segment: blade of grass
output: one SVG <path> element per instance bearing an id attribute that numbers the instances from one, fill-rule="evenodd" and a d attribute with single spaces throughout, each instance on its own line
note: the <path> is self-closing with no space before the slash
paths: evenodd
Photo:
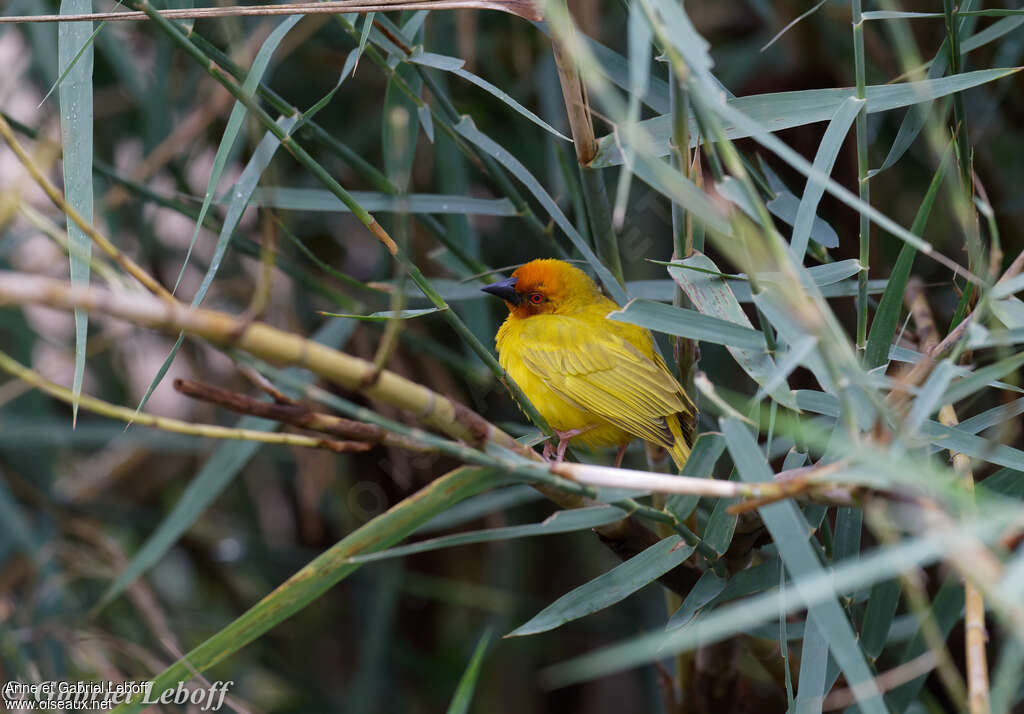
<path id="1" fill-rule="evenodd" d="M 214 252 L 206 272 L 191 302 L 192 307 L 198 307 L 204 299 L 219 269 L 230 242 L 231 237 L 247 207 L 249 198 L 263 172 L 271 161 L 280 143 L 269 131 L 257 147 L 235 185 L 230 203 L 215 246 Z M 154 391 L 165 376 L 184 341 L 184 332 L 181 332 L 172 348 L 152 379 L 138 405 L 136 410 L 141 411 Z M 281 124 L 289 130 L 293 127 L 297 119 L 295 116 L 281 119 Z"/>
<path id="2" fill-rule="evenodd" d="M 764 128 L 773 132 L 829 120 L 841 104 L 851 97 L 857 97 L 855 88 L 831 88 L 751 95 L 728 100 L 722 104 L 725 134 L 730 140 L 755 136 Z M 966 72 L 959 75 L 885 85 L 870 85 L 865 87 L 866 111 L 871 114 L 893 110 L 940 98 L 1013 75 L 1020 68 L 996 68 Z M 649 135 L 653 153 L 660 156 L 670 154 L 671 116 L 663 115 L 638 123 Z M 598 138 L 599 152 L 591 165 L 597 169 L 622 164 L 622 155 L 613 135 Z M 696 120 L 691 120 L 691 146 L 695 146 L 699 134 Z M 737 122 L 731 119 L 737 112 L 750 120 Z M 750 122 L 760 126 L 756 130 Z"/>
<path id="3" fill-rule="evenodd" d="M 849 620 L 833 593 L 831 597 L 814 604 L 808 603 L 809 617 L 813 618 L 829 645 L 830 649 L 853 688 L 862 711 L 882 714 L 886 711 L 872 673 L 864 658 Z M 758 509 L 778 548 L 798 593 L 803 596 L 802 581 L 825 574 L 807 540 L 809 529 L 803 517 L 791 502 L 782 502 Z M 754 483 L 774 480 L 771 469 L 746 426 L 740 421 L 727 417 L 720 421 L 728 448 L 744 481 Z"/>
<path id="4" fill-rule="evenodd" d="M 197 221 L 181 268 L 175 282 L 172 293 L 176 292 L 186 269 L 200 229 L 215 195 L 224 169 L 240 132 L 247 110 L 242 102 L 236 100 L 216 152 Z M 261 46 L 241 87 L 248 96 L 253 96 L 267 69 L 274 52 L 289 31 L 303 18 L 300 14 L 286 18 L 271 32 Z"/>
<path id="5" fill-rule="evenodd" d="M 89 221 L 93 221 L 93 65 L 92 22 L 60 22 L 57 33 L 58 55 L 63 78 L 59 87 L 59 97 L 65 197 L 69 205 Z M 88 285 L 90 277 L 91 240 L 78 225 L 69 219 L 68 226 L 70 273 L 72 285 Z M 73 381 L 72 424 L 77 423 L 78 399 L 82 389 L 88 334 L 88 314 L 82 310 L 75 310 L 75 351 Z M 74 14 L 91 11 L 92 0 L 61 0 L 60 14 Z"/>
<path id="6" fill-rule="evenodd" d="M 620 601 L 654 581 L 681 563 L 693 553 L 694 548 L 685 544 L 678 535 L 661 540 L 634 557 L 561 597 L 505 637 L 516 637 L 536 634 L 554 629 L 566 623 L 604 609 Z"/>
<path id="7" fill-rule="evenodd" d="M 409 213 L 476 215 L 510 217 L 518 214 L 508 198 L 488 199 L 462 195 L 444 194 L 421 194 L 413 193 L 405 196 Z M 350 212 L 349 208 L 328 191 L 320 189 L 281 187 L 264 187 L 255 190 L 249 205 L 255 205 L 298 211 Z M 352 191 L 351 195 L 367 210 L 383 212 L 399 212 L 401 201 L 393 193 Z M 217 203 L 231 203 L 231 195 L 227 194 L 218 199 Z"/>
<path id="8" fill-rule="evenodd" d="M 627 121 L 623 126 L 617 127 L 618 131 L 633 132 L 633 127 L 640 119 L 642 97 L 646 94 L 649 83 L 652 32 L 640 4 L 630 4 L 629 9 L 627 30 L 629 53 L 629 102 L 627 112 Z M 624 161 L 618 177 L 613 216 L 613 225 L 619 229 L 623 225 L 629 194 L 632 170 L 634 141 L 629 141 L 623 155 Z"/>
<path id="9" fill-rule="evenodd" d="M 357 563 L 371 562 L 465 545 L 570 532 L 594 528 L 621 520 L 628 515 L 620 509 L 612 506 L 594 506 L 577 509 L 557 512 L 542 522 L 518 526 L 511 526 L 488 529 L 438 537 L 422 541 L 362 555 L 353 556 L 350 562 Z"/>
<path id="10" fill-rule="evenodd" d="M 864 100 L 850 97 L 841 104 L 831 119 L 816 153 L 813 166 L 826 175 L 830 175 L 841 148 L 852 124 L 859 114 L 864 104 Z M 819 202 L 824 193 L 824 185 L 809 178 L 801 198 L 794 225 L 790 246 L 790 250 L 796 262 L 802 262 L 810 237 Z"/>
<path id="11" fill-rule="evenodd" d="M 631 300 L 623 309 L 611 312 L 606 318 L 615 321 L 638 325 L 656 331 L 691 339 L 729 346 L 748 351 L 763 352 L 767 349 L 763 333 L 730 321 L 685 308 L 678 308 L 658 302 L 639 300 Z"/>
<path id="12" fill-rule="evenodd" d="M 799 590 L 799 598 L 788 591 L 784 597 L 778 590 L 779 574 L 777 561 L 737 573 L 714 603 L 722 602 L 754 592 L 762 593 L 716 609 L 691 622 L 691 626 L 667 634 L 659 629 L 549 668 L 541 674 L 542 680 L 551 686 L 564 686 L 632 668 L 699 645 L 708 645 L 775 619 L 783 612 L 792 612 L 825 602 L 835 602 L 836 594 L 853 592 L 906 571 L 948 556 L 950 551 L 967 547 L 962 540 L 969 531 L 987 542 L 999 538 L 1000 526 L 992 524 L 992 518 L 1007 519 L 1019 517 L 1019 511 L 1013 514 L 1006 510 L 964 523 L 947 532 L 936 531 L 904 541 L 897 545 L 878 548 L 858 559 L 848 560 L 829 571 L 821 570 L 792 584 Z M 961 599 L 957 617 L 962 610 L 962 586 L 952 578 Z M 807 545 L 805 531 L 797 540 Z M 753 582 L 743 576 L 749 573 L 757 575 Z M 911 693 L 907 701 L 912 701 L 915 694 Z M 909 658 L 923 654 L 923 649 Z"/>
<path id="13" fill-rule="evenodd" d="M 572 141 L 567 137 L 559 132 L 538 116 L 515 100 L 509 94 L 482 78 L 464 69 L 465 61 L 459 58 L 423 51 L 421 47 L 416 49 L 407 57 L 407 61 L 451 73 L 479 87 L 498 99 L 514 111 L 556 137 L 565 141 Z"/>
<path id="14" fill-rule="evenodd" d="M 805 622 L 798 679 L 798 687 L 794 710 L 796 714 L 820 714 L 826 691 L 826 672 L 829 659 L 829 646 L 813 617 L 808 617 Z"/>
<path id="15" fill-rule="evenodd" d="M 468 714 L 484 655 L 489 645 L 492 634 L 492 629 L 488 628 L 483 634 L 477 644 L 469 663 L 460 680 L 446 714 Z"/>
<path id="16" fill-rule="evenodd" d="M 691 302 L 698 311 L 732 322 L 751 330 L 753 327 L 726 281 L 712 274 L 693 271 L 677 267 L 669 267 L 668 272 L 673 279 L 686 293 Z M 776 371 L 774 360 L 764 350 L 744 350 L 733 348 L 728 351 L 744 371 L 762 388 Z M 714 262 L 702 254 L 697 253 L 680 264 L 719 273 Z M 773 399 L 791 408 L 796 404 L 793 396 L 787 385 L 781 385 L 770 392 Z"/>
<path id="17" fill-rule="evenodd" d="M 865 355 L 865 365 L 867 369 L 873 369 L 887 363 L 889 356 L 889 350 L 897 332 L 903 298 L 917 248 L 906 242 L 902 246 L 875 315 L 869 335 Z M 929 219 L 936 196 L 945 176 L 952 147 L 951 142 L 945 156 L 934 174 L 925 196 L 922 201 L 910 230 L 916 235 L 922 235 Z"/>

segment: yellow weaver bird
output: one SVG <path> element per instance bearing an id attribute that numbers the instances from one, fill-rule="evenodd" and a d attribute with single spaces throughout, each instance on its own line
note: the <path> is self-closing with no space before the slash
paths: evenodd
<path id="1" fill-rule="evenodd" d="M 559 259 L 537 259 L 522 266 L 509 277 L 481 289 L 504 300 L 510 313 L 495 336 L 501 364 L 560 438 L 557 449 L 547 442 L 543 454 L 560 462 L 572 438 L 590 448 L 617 446 L 616 466 L 620 465 L 627 444 L 637 437 L 666 449 L 681 469 L 691 452 L 683 433 L 682 418 L 693 413 L 694 404 L 667 368 L 647 328 L 606 319 L 619 306 L 601 294 L 595 282 L 581 270 Z"/>

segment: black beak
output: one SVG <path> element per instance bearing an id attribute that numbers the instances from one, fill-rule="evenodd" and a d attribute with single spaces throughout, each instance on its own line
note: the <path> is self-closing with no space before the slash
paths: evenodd
<path id="1" fill-rule="evenodd" d="M 481 288 L 482 291 L 496 296 L 514 305 L 518 305 L 521 300 L 520 296 L 515 290 L 515 286 L 518 278 L 510 277 Z"/>

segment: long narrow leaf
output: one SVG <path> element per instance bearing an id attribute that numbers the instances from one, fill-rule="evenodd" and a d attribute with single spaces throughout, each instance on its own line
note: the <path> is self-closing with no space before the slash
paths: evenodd
<path id="1" fill-rule="evenodd" d="M 59 64 L 64 79 L 60 82 L 59 95 L 65 197 L 69 205 L 88 220 L 93 218 L 93 65 L 92 22 L 60 22 L 57 33 Z M 69 220 L 67 229 L 71 284 L 88 285 L 90 277 L 91 240 L 75 222 Z M 88 334 L 88 312 L 76 308 L 75 313 L 75 353 L 72 392 L 73 425 L 77 420 L 78 402 L 83 380 Z M 75 14 L 92 11 L 92 0 L 61 0 L 60 14 Z"/>
<path id="2" fill-rule="evenodd" d="M 828 642 L 832 652 L 855 692 L 862 711 L 882 714 L 886 711 L 872 673 L 864 659 L 854 631 L 846 614 L 834 596 L 813 604 L 808 603 L 809 614 Z M 760 509 L 761 516 L 772 535 L 798 592 L 803 596 L 802 580 L 819 576 L 824 572 L 807 540 L 807 535 L 810 531 L 803 517 L 791 502 L 780 502 Z M 723 418 L 721 424 L 729 450 L 744 481 L 755 483 L 774 480 L 772 471 L 746 426 L 734 418 Z"/>
<path id="3" fill-rule="evenodd" d="M 680 536 L 672 536 L 662 540 L 609 571 L 564 595 L 518 628 L 511 632 L 506 637 L 531 635 L 557 628 L 566 623 L 604 609 L 620 601 L 654 581 L 681 563 L 693 553 L 694 548 L 682 542 Z"/>

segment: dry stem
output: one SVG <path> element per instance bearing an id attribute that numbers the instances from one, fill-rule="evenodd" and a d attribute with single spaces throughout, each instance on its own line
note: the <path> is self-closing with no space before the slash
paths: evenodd
<path id="1" fill-rule="evenodd" d="M 986 650 L 987 634 L 985 626 L 985 607 L 983 594 L 975 583 L 965 577 L 965 650 L 967 677 L 967 700 L 970 714 L 986 714 L 990 711 L 988 673 Z M 915 278 L 908 283 L 906 297 L 917 328 L 922 349 L 927 354 L 933 354 L 939 344 L 933 315 L 923 293 L 920 282 Z M 969 457 L 950 448 L 949 453 L 955 469 L 973 490 L 974 481 Z M 953 404 L 945 404 L 939 410 L 939 420 L 944 426 L 954 427 L 959 423 Z M 967 324 L 966 318 L 961 324 Z"/>
<path id="2" fill-rule="evenodd" d="M 360 0 L 329 0 L 324 2 L 198 8 L 164 10 L 159 13 L 167 19 L 195 19 L 242 16 L 307 15 L 347 13 L 360 13 L 414 10 L 492 9 L 502 11 L 530 20 L 541 20 L 542 16 L 530 0 L 414 0 L 410 2 L 401 0 L 378 0 L 371 2 Z M 148 19 L 144 12 L 110 12 L 57 15 L 36 15 L 0 17 L 0 23 L 38 23 L 80 21 L 140 21 Z"/>

